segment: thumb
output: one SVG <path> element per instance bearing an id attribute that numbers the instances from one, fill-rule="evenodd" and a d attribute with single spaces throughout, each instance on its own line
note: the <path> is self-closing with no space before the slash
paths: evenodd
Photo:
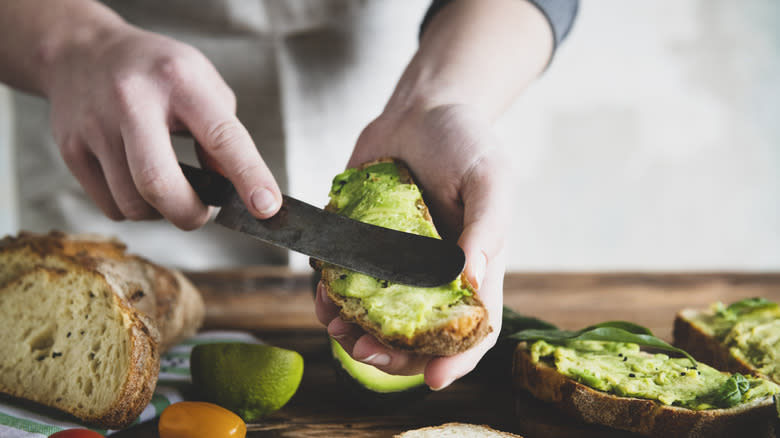
<path id="1" fill-rule="evenodd" d="M 461 192 L 464 208 L 463 229 L 458 242 L 466 256 L 466 266 L 465 273 L 468 280 L 477 290 L 482 286 L 487 268 L 503 250 L 508 220 L 508 202 L 510 189 L 507 176 L 506 161 L 501 158 L 501 154 L 497 153 L 492 156 L 477 161 L 464 180 Z"/>

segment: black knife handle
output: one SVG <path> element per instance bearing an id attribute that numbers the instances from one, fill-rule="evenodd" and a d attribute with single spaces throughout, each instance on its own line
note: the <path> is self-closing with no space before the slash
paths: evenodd
<path id="1" fill-rule="evenodd" d="M 192 166 L 179 162 L 181 168 L 184 175 L 196 193 L 204 204 L 214 206 L 221 206 L 234 189 L 231 183 L 228 179 L 216 172 L 205 169 Z"/>

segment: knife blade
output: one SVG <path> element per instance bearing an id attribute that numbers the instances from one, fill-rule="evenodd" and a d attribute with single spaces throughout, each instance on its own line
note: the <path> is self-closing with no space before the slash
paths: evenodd
<path id="1" fill-rule="evenodd" d="M 302 253 L 316 259 L 391 282 L 422 287 L 435 287 L 452 281 L 460 275 L 465 265 L 465 255 L 462 249 L 454 242 L 399 231 L 360 222 L 338 214 L 326 211 L 283 194 L 282 208 L 275 216 L 264 220 L 255 218 L 248 210 L 230 182 L 218 173 L 180 163 L 183 172 L 197 194 L 205 204 L 222 207 L 214 222 L 231 229 L 246 234 L 264 242 Z"/>

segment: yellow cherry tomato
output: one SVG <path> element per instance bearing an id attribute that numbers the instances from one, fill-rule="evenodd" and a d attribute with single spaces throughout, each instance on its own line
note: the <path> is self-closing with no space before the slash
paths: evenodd
<path id="1" fill-rule="evenodd" d="M 239 416 L 228 410 L 212 403 L 183 401 L 173 404 L 164 409 L 160 417 L 158 428 L 160 438 L 244 438 L 246 434 L 246 426 L 244 422 Z"/>

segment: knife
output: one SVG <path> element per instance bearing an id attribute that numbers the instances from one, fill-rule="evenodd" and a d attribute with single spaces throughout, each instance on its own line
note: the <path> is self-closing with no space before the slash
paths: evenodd
<path id="1" fill-rule="evenodd" d="M 230 229 L 247 234 L 261 241 L 300 252 L 316 259 L 391 282 L 422 287 L 432 287 L 445 284 L 457 278 L 465 267 L 465 255 L 462 249 L 454 242 L 399 231 L 360 222 L 338 214 L 326 211 L 284 194 L 281 210 L 271 218 L 263 220 L 255 218 L 247 209 L 229 180 L 218 173 L 205 169 L 179 163 L 185 176 L 204 204 L 221 207 L 215 222 Z"/>

